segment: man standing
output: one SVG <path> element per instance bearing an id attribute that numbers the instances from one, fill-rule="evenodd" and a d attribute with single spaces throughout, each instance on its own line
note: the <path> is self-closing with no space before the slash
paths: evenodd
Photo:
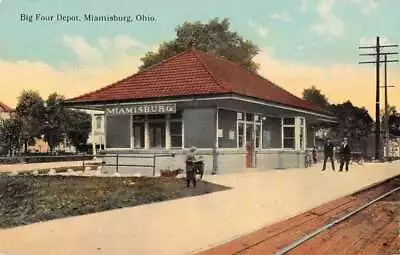
<path id="1" fill-rule="evenodd" d="M 333 145 L 330 141 L 330 139 L 327 139 L 325 144 L 324 147 L 324 161 L 322 170 L 323 172 L 326 168 L 326 162 L 329 157 L 332 165 L 332 170 L 335 170 L 333 155 Z"/>
<path id="2" fill-rule="evenodd" d="M 340 167 L 339 171 L 341 171 L 343 170 L 343 166 L 345 163 L 346 170 L 347 172 L 351 156 L 351 149 L 348 143 L 348 142 L 347 138 L 344 138 L 343 142 L 340 149 Z"/>
<path id="3" fill-rule="evenodd" d="M 196 182 L 195 165 L 196 157 L 195 153 L 196 149 L 195 147 L 191 147 L 186 157 L 186 171 L 187 187 L 190 187 L 190 182 L 193 182 L 193 187 L 196 187 Z"/>

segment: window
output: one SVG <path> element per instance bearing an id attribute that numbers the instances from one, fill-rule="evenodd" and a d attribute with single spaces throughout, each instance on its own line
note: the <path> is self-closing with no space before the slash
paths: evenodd
<path id="1" fill-rule="evenodd" d="M 300 149 L 305 149 L 305 120 L 304 118 L 300 118 Z"/>
<path id="2" fill-rule="evenodd" d="M 282 128 L 283 132 L 283 148 L 291 149 L 295 149 L 295 119 L 293 118 L 284 118 L 282 122 L 283 122 Z"/>
<path id="3" fill-rule="evenodd" d="M 150 147 L 155 148 L 161 148 L 165 147 L 165 123 L 149 123 L 149 135 Z"/>
<path id="4" fill-rule="evenodd" d="M 261 125 L 257 124 L 256 123 L 255 129 L 256 127 L 255 132 L 255 138 L 256 148 L 260 148 L 261 146 L 261 142 L 260 138 L 261 132 Z"/>
<path id="5" fill-rule="evenodd" d="M 247 123 L 246 124 L 246 142 L 252 141 L 254 140 L 253 133 L 254 133 L 253 128 L 253 124 Z"/>
<path id="6" fill-rule="evenodd" d="M 172 148 L 182 147 L 182 122 L 180 121 L 171 121 L 170 126 L 171 145 Z"/>
<path id="7" fill-rule="evenodd" d="M 243 122 L 239 122 L 238 125 L 238 147 L 240 148 L 244 147 L 244 124 Z"/>
<path id="8" fill-rule="evenodd" d="M 149 125 L 149 141 L 150 147 L 155 148 L 161 148 L 165 147 L 165 135 L 166 131 L 165 126 L 166 128 L 165 122 L 150 122 Z"/>
<path id="9" fill-rule="evenodd" d="M 133 126 L 133 146 L 135 149 L 139 149 L 144 148 L 144 123 L 134 123 Z"/>
<path id="10" fill-rule="evenodd" d="M 283 125 L 293 125 L 294 127 L 295 123 L 295 118 L 284 118 L 283 123 Z"/>
<path id="11" fill-rule="evenodd" d="M 96 116 L 96 129 L 101 129 L 102 127 L 102 116 Z"/>
<path id="12" fill-rule="evenodd" d="M 248 142 L 255 143 L 256 148 L 260 148 L 261 146 L 261 116 L 257 114 L 249 113 L 244 113 L 238 112 L 237 115 L 237 144 L 239 148 L 242 148 Z"/>
<path id="13" fill-rule="evenodd" d="M 271 130 L 263 130 L 263 140 L 262 144 L 263 148 L 272 148 L 272 143 Z"/>
<path id="14" fill-rule="evenodd" d="M 252 122 L 253 121 L 253 117 L 254 115 L 250 113 L 246 113 L 246 121 Z"/>

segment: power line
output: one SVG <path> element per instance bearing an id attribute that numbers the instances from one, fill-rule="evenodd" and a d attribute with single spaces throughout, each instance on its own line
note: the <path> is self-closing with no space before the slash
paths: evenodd
<path id="1" fill-rule="evenodd" d="M 376 39 L 376 46 L 359 46 L 358 49 L 375 49 L 376 53 L 361 53 L 360 56 L 374 56 L 377 58 L 373 61 L 360 61 L 359 64 L 376 64 L 376 98 L 375 107 L 376 112 L 375 135 L 375 159 L 381 159 L 380 150 L 380 140 L 381 142 L 380 135 L 381 132 L 380 127 L 380 63 L 385 63 L 385 87 L 384 85 L 385 91 L 385 119 L 387 119 L 388 110 L 387 95 L 387 63 L 398 62 L 398 60 L 387 60 L 388 55 L 397 55 L 399 52 L 383 52 L 383 49 L 388 49 L 400 46 L 397 44 L 385 45 L 381 45 L 379 35 Z M 388 128 L 386 120 L 385 122 L 385 142 L 388 143 L 387 132 Z M 385 56 L 385 60 L 381 60 L 381 56 Z M 385 148 L 388 148 L 387 143 Z"/>

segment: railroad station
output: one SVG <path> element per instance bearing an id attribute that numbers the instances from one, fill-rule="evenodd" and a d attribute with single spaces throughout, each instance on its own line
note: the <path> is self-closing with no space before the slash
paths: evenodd
<path id="1" fill-rule="evenodd" d="M 305 149 L 315 146 L 315 123 L 335 123 L 333 115 L 308 102 L 299 98 L 270 81 L 224 58 L 211 55 L 194 49 L 190 49 L 133 75 L 98 90 L 67 100 L 66 105 L 70 107 L 104 112 L 105 124 L 105 154 L 137 154 L 174 153 L 174 158 L 160 158 L 157 162 L 157 170 L 162 167 L 183 168 L 185 151 L 192 146 L 197 148 L 205 163 L 206 172 L 223 173 L 250 168 L 267 169 L 296 168 L 304 166 Z M 120 164 L 128 164 L 134 159 L 120 158 Z"/>

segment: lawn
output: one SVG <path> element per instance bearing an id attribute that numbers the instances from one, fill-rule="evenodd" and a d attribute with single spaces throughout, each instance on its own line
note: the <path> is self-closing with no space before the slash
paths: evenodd
<path id="1" fill-rule="evenodd" d="M 202 181 L 198 183 L 196 188 L 186 188 L 185 179 L 159 177 L 155 178 L 147 177 L 99 177 L 53 176 L 0 176 L 0 228 L 8 228 L 42 221 L 103 211 L 107 210 L 132 206 L 204 194 L 229 189 L 226 187 Z"/>

